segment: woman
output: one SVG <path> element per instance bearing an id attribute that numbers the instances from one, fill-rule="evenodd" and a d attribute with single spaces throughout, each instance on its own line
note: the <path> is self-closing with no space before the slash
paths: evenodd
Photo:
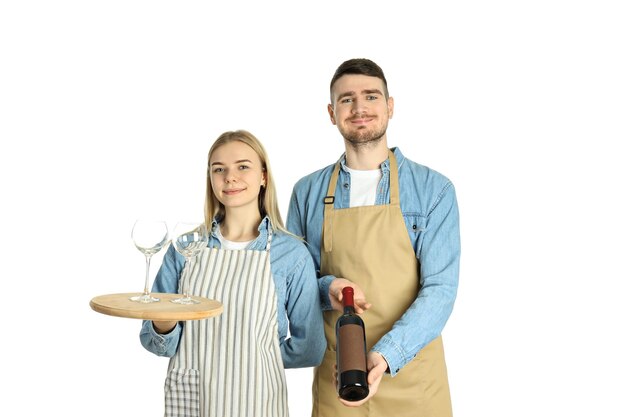
<path id="1" fill-rule="evenodd" d="M 210 234 L 208 247 L 196 258 L 201 267 L 192 269 L 189 288 L 206 289 L 192 294 L 218 300 L 224 304 L 224 311 L 220 316 L 205 320 L 182 322 L 144 321 L 140 335 L 142 346 L 157 355 L 171 357 L 165 388 L 165 416 L 288 416 L 287 396 L 284 368 L 317 366 L 321 361 L 325 348 L 322 316 L 313 261 L 303 242 L 286 231 L 279 212 L 275 188 L 266 152 L 260 142 L 249 132 L 240 130 L 223 133 L 209 150 L 205 210 L 205 221 Z M 154 282 L 153 292 L 177 293 L 186 260 L 170 246 Z"/>

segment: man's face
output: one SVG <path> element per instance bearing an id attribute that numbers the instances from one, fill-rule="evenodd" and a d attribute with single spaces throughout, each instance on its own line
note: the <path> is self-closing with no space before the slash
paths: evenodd
<path id="1" fill-rule="evenodd" d="M 337 126 L 344 139 L 354 146 L 360 146 L 376 143 L 385 136 L 388 123 L 393 114 L 393 98 L 385 99 L 383 81 L 379 78 L 363 75 L 357 75 L 347 74 L 336 80 L 331 92 L 332 104 L 328 104 L 328 110 L 332 123 Z"/>

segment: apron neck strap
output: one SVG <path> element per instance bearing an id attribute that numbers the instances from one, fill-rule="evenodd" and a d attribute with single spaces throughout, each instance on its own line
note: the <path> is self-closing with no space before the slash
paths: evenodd
<path id="1" fill-rule="evenodd" d="M 390 176 L 389 174 L 390 188 L 390 205 L 399 205 L 399 179 L 397 161 L 395 155 L 390 148 L 388 151 Z"/>

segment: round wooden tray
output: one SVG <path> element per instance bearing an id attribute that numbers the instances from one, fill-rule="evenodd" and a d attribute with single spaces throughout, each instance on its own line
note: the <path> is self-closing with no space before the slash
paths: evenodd
<path id="1" fill-rule="evenodd" d="M 142 303 L 131 301 L 130 297 L 141 295 L 141 293 L 119 293 L 117 294 L 108 294 L 95 297 L 90 301 L 90 305 L 93 310 L 103 314 L 120 317 L 148 320 L 162 320 L 166 321 L 173 320 L 177 321 L 194 320 L 198 320 L 213 317 L 222 313 L 223 309 L 223 305 L 218 301 L 196 296 L 191 297 L 201 303 L 184 305 L 173 303 L 170 301 L 183 296 L 179 294 L 163 293 L 151 293 L 152 296 L 160 299 L 160 302 L 146 303 Z"/>

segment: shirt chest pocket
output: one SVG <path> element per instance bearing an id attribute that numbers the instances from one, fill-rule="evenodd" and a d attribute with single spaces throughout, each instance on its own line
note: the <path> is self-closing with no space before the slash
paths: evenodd
<path id="1" fill-rule="evenodd" d="M 419 247 L 419 243 L 425 230 L 426 218 L 416 213 L 403 213 L 403 216 L 408 233 L 410 241 L 414 251 L 417 255 L 417 248 Z"/>

